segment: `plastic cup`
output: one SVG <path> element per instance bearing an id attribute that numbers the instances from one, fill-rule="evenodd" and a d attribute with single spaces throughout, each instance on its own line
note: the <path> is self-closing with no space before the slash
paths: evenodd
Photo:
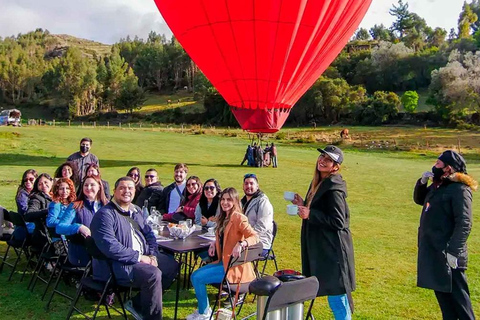
<path id="1" fill-rule="evenodd" d="M 291 204 L 287 205 L 287 214 L 289 215 L 293 215 L 291 216 L 297 215 L 298 211 L 298 206 L 296 205 Z"/>
<path id="2" fill-rule="evenodd" d="M 288 201 L 293 201 L 295 196 L 295 192 L 287 191 L 285 191 L 284 194 L 284 199 Z"/>
<path id="3" fill-rule="evenodd" d="M 215 227 L 209 227 L 208 230 L 208 234 L 210 235 L 214 235 L 214 233 Z"/>

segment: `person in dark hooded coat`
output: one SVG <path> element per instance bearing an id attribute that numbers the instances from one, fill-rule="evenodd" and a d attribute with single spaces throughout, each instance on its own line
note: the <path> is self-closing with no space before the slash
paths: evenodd
<path id="1" fill-rule="evenodd" d="M 328 296 L 328 301 L 336 320 L 341 319 L 351 319 L 351 310 L 353 310 L 353 301 L 350 293 L 355 290 L 356 283 L 355 278 L 354 257 L 352 236 L 349 228 L 350 222 L 350 212 L 346 201 L 347 193 L 346 183 L 338 172 L 343 161 L 343 153 L 340 148 L 331 145 L 319 150 L 321 154 L 317 161 L 314 177 L 304 201 L 297 193 L 292 203 L 298 205 L 298 215 L 303 219 L 301 233 L 302 272 L 305 276 L 316 276 L 319 282 L 319 288 L 317 296 Z"/>
<path id="2" fill-rule="evenodd" d="M 425 172 L 415 185 L 414 194 L 414 202 L 423 206 L 420 222 L 418 241 L 417 286 L 434 290 L 444 319 L 475 319 L 472 307 L 465 271 L 467 267 L 467 242 L 472 226 L 472 191 L 477 189 L 478 184 L 466 171 L 466 162 L 462 156 L 451 150 L 447 150 L 440 155 L 431 171 Z M 432 182 L 428 187 L 428 182 L 431 178 Z"/>

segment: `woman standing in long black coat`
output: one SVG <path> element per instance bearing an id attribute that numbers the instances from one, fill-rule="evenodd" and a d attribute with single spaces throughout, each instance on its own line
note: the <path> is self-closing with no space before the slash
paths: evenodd
<path id="1" fill-rule="evenodd" d="M 351 319 L 351 302 L 349 298 L 350 294 L 355 288 L 355 278 L 353 245 L 351 233 L 349 229 L 350 217 L 349 209 L 346 201 L 347 193 L 346 184 L 339 173 L 340 166 L 343 161 L 343 153 L 340 148 L 333 146 L 328 146 L 324 149 L 318 149 L 321 153 L 317 161 L 315 172 L 305 200 L 303 200 L 297 193 L 292 203 L 298 205 L 298 215 L 303 219 L 301 234 L 302 271 L 305 276 L 317 276 L 319 283 L 319 290 L 317 296 L 328 296 L 328 301 L 336 320 L 341 319 Z"/>

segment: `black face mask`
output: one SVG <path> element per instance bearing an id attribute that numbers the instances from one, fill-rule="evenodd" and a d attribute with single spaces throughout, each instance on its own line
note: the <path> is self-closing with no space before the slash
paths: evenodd
<path id="1" fill-rule="evenodd" d="M 82 153 L 86 153 L 88 152 L 90 148 L 86 146 L 82 146 L 81 144 L 80 148 L 80 152 Z"/>
<path id="2" fill-rule="evenodd" d="M 432 172 L 434 176 L 433 175 L 433 180 L 438 181 L 440 181 L 442 176 L 446 173 L 442 170 L 445 168 L 438 168 L 434 166 L 432 168 Z"/>

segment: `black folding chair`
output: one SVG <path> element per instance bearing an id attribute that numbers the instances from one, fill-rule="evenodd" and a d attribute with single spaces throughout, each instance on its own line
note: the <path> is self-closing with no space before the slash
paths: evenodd
<path id="1" fill-rule="evenodd" d="M 0 274 L 3 270 L 5 264 L 6 265 L 12 268 L 8 280 L 10 281 L 23 254 L 29 260 L 29 254 L 27 250 L 29 239 L 28 232 L 24 239 L 15 239 L 15 232 L 7 242 L 7 248 L 5 253 L 2 258 L 2 262 L 0 266 Z M 4 216 L 7 212 L 9 221 L 10 221 L 17 227 L 22 227 L 26 229 L 26 225 L 22 215 L 18 213 L 13 211 L 9 212 L 5 209 L 1 208 L 0 210 L 4 210 Z M 15 261 L 13 262 L 8 261 L 8 255 L 11 248 L 16 255 Z"/>
<path id="2" fill-rule="evenodd" d="M 215 310 L 217 306 L 223 289 L 225 291 L 229 294 L 228 297 L 232 311 L 236 305 L 235 300 L 238 291 L 238 296 L 244 295 L 243 301 L 239 304 L 240 306 L 238 310 L 234 315 L 234 320 L 236 317 L 240 313 L 243 306 L 243 303 L 246 299 L 246 295 L 248 294 L 250 282 L 240 283 L 230 283 L 227 278 L 228 273 L 231 268 L 251 262 L 257 279 L 260 276 L 256 267 L 256 262 L 262 257 L 263 247 L 261 243 L 258 243 L 254 245 L 244 249 L 239 257 L 235 258 L 231 256 L 226 270 L 225 275 L 219 288 L 215 303 L 213 307 L 211 319 L 215 313 Z"/>
<path id="3" fill-rule="evenodd" d="M 54 241 L 53 238 L 59 237 L 52 228 L 48 229 L 43 222 L 43 231 L 47 238 L 47 242 L 41 254 L 36 267 L 32 276 L 30 291 L 33 291 L 38 280 L 46 284 L 41 300 L 43 301 L 50 286 L 55 278 L 58 274 L 57 270 L 67 258 L 67 247 L 66 242 L 62 239 Z M 58 241 L 58 248 L 63 248 L 62 252 L 56 252 L 54 243 Z M 49 265 L 52 267 L 49 271 L 47 267 Z M 46 274 L 48 278 L 42 276 Z"/>
<path id="4" fill-rule="evenodd" d="M 106 298 L 109 293 L 113 292 L 118 299 L 121 307 L 121 311 L 113 306 L 109 306 L 128 320 L 122 297 L 121 296 L 121 291 L 129 291 L 131 288 L 123 287 L 118 285 L 113 270 L 111 261 L 99 250 L 92 237 L 86 237 L 85 243 L 88 254 L 94 259 L 106 261 L 110 270 L 110 274 L 108 280 L 105 282 L 93 279 L 93 276 L 87 276 L 92 266 L 91 261 L 89 264 L 80 282 L 80 284 L 75 297 L 72 301 L 72 303 L 66 319 L 70 319 L 74 311 L 81 314 L 87 319 L 95 319 L 101 305 L 104 305 L 106 309 L 108 317 L 111 318 L 109 307 L 106 301 Z M 85 287 L 96 292 L 102 292 L 99 299 L 92 318 L 88 317 L 85 313 L 76 307 L 76 305 Z"/>
<path id="5" fill-rule="evenodd" d="M 319 287 L 318 279 L 315 276 L 303 279 L 289 282 L 283 282 L 279 287 L 274 294 L 270 296 L 267 300 L 263 314 L 262 320 L 266 320 L 267 313 L 273 311 L 307 301 L 311 301 L 310 304 L 306 319 L 313 319 L 311 312 Z"/>
<path id="6" fill-rule="evenodd" d="M 262 276 L 266 275 L 265 271 L 268 261 L 273 261 L 275 266 L 275 271 L 278 271 L 278 264 L 277 264 L 275 252 L 274 253 L 273 247 L 277 232 L 278 228 L 277 224 L 274 220 L 273 223 L 273 232 L 272 230 L 273 237 L 272 241 L 271 246 L 266 255 L 260 259 L 258 260 L 257 264 L 260 264 L 260 262 L 264 261 L 264 262 L 261 273 L 259 274 Z"/>
<path id="7" fill-rule="evenodd" d="M 71 277 L 76 278 L 83 278 L 88 272 L 86 267 L 82 267 L 74 266 L 69 263 L 68 258 L 65 260 L 61 260 L 59 268 L 59 272 L 51 294 L 49 299 L 45 307 L 46 310 L 48 310 L 51 303 L 55 294 L 57 294 L 71 301 L 75 298 L 71 296 L 64 292 L 59 289 L 59 283 L 63 276 Z M 85 238 L 80 235 L 75 235 L 66 238 L 70 243 L 74 243 L 80 245 L 85 246 Z"/>

